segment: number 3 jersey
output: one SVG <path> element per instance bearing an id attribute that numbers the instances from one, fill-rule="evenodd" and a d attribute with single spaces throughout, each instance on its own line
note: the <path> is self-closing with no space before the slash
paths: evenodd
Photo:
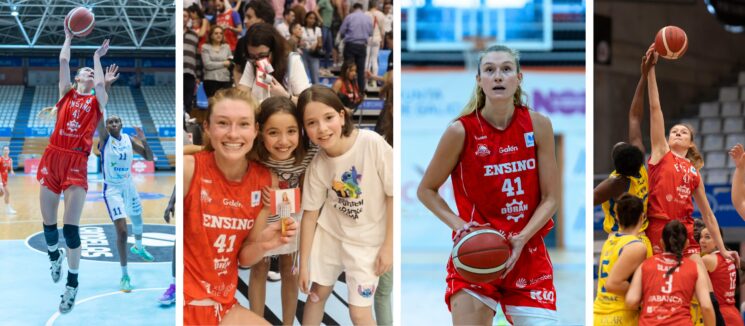
<path id="1" fill-rule="evenodd" d="M 220 171 L 215 163 L 214 152 L 202 152 L 194 154 L 195 162 L 194 172 L 189 190 L 184 199 L 184 291 L 186 302 L 208 298 L 223 304 L 231 303 L 234 299 L 238 276 L 238 254 L 244 241 L 248 236 L 263 206 L 261 199 L 261 189 L 266 186 L 271 186 L 271 176 L 269 170 L 261 165 L 251 161 L 246 173 L 240 182 L 228 181 Z"/>
<path id="2" fill-rule="evenodd" d="M 511 122 L 504 130 L 499 130 L 488 123 L 478 111 L 460 118 L 466 134 L 459 162 L 451 173 L 454 193 L 459 215 L 465 221 L 475 221 L 479 223 L 490 223 L 492 227 L 503 232 L 506 237 L 519 233 L 531 218 L 541 198 L 538 169 L 537 152 L 530 112 L 526 107 L 516 107 Z M 553 221 L 549 221 L 536 235 L 544 236 L 553 225 Z"/>
<path id="3" fill-rule="evenodd" d="M 683 256 L 681 265 L 667 277 L 665 275 L 669 269 L 677 265 L 676 255 L 665 252 L 651 257 L 644 261 L 641 268 L 642 274 L 642 298 L 639 325 L 691 325 L 690 303 L 695 293 L 695 286 L 698 276 L 697 266 L 695 262 Z"/>

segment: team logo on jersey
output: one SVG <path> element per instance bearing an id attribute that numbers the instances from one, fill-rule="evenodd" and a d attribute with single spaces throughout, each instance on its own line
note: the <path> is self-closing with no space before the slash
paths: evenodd
<path id="1" fill-rule="evenodd" d="M 489 150 L 486 145 L 482 144 L 478 144 L 477 147 L 477 149 L 475 153 L 476 156 L 483 157 L 487 156 L 491 154 Z"/>
<path id="2" fill-rule="evenodd" d="M 667 194 L 665 197 L 665 199 L 669 202 L 671 202 L 673 200 L 673 196 L 671 194 Z"/>
<path id="3" fill-rule="evenodd" d="M 203 178 L 201 179 L 202 183 L 208 184 L 212 184 L 212 180 L 210 179 L 205 179 Z"/>
<path id="4" fill-rule="evenodd" d="M 71 133 L 75 133 L 80 127 L 80 125 L 76 120 L 72 120 L 67 123 L 67 128 Z"/>
<path id="5" fill-rule="evenodd" d="M 230 265 L 231 263 L 228 257 L 223 257 L 221 258 L 215 258 L 214 261 L 214 268 L 217 273 L 218 276 L 228 274 L 227 269 Z"/>
<path id="6" fill-rule="evenodd" d="M 474 137 L 476 141 L 483 140 L 487 138 L 487 136 L 483 135 L 481 136 L 474 136 Z"/>
<path id="7" fill-rule="evenodd" d="M 520 149 L 516 146 L 512 145 L 508 145 L 507 147 L 500 147 L 499 149 L 499 153 L 503 154 L 508 153 L 515 152 L 519 150 Z"/>
<path id="8" fill-rule="evenodd" d="M 200 197 L 201 201 L 208 204 L 211 203 L 212 200 L 208 193 L 206 189 L 202 189 L 200 193 Z"/>
<path id="9" fill-rule="evenodd" d="M 528 211 L 528 205 L 522 201 L 518 201 L 515 199 L 513 199 L 512 202 L 507 203 L 505 207 L 501 209 L 501 213 L 505 215 L 507 219 L 512 221 L 517 222 L 524 217 L 524 212 Z M 514 216 L 511 214 L 515 214 Z"/>
<path id="10" fill-rule="evenodd" d="M 682 199 L 686 199 L 690 196 L 691 192 L 690 188 L 689 188 L 685 185 L 681 185 L 676 188 L 676 189 L 681 200 Z"/>
<path id="11" fill-rule="evenodd" d="M 515 284 L 517 288 L 525 288 L 527 285 L 527 280 L 525 278 L 521 278 L 517 280 Z"/>
<path id="12" fill-rule="evenodd" d="M 45 175 L 48 174 L 48 170 L 47 167 L 43 167 L 41 171 L 41 173 Z"/>
<path id="13" fill-rule="evenodd" d="M 254 207 L 258 206 L 260 204 L 261 200 L 261 191 L 253 191 L 251 194 L 251 206 Z"/>
<path id="14" fill-rule="evenodd" d="M 231 199 L 224 198 L 223 201 L 223 205 L 232 207 L 237 208 L 242 208 L 242 203 L 241 205 L 240 201 Z M 252 196 L 253 198 L 253 193 Z"/>
<path id="15" fill-rule="evenodd" d="M 537 252 L 538 251 L 538 247 L 530 247 L 532 248 L 528 248 L 528 250 L 531 255 Z"/>
<path id="16" fill-rule="evenodd" d="M 515 173 L 530 170 L 534 170 L 536 167 L 536 160 L 533 158 L 530 159 L 510 162 L 497 164 L 487 165 L 484 166 L 485 170 L 484 176 L 493 176 L 511 173 Z"/>
<path id="17" fill-rule="evenodd" d="M 370 298 L 375 292 L 376 287 L 374 285 L 363 287 L 362 285 L 358 285 L 358 290 L 357 288 L 358 294 L 359 294 L 364 298 Z"/>
<path id="18" fill-rule="evenodd" d="M 534 133 L 532 132 L 526 132 L 528 133 L 524 133 L 524 135 L 526 147 L 534 147 Z"/>
<path id="19" fill-rule="evenodd" d="M 691 166 L 690 171 L 693 175 L 696 175 L 697 173 L 695 167 Z"/>

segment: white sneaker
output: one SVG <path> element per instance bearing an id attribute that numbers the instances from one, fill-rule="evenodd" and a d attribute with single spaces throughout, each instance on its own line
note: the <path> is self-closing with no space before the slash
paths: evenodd
<path id="1" fill-rule="evenodd" d="M 64 314 L 69 312 L 73 309 L 76 295 L 79 288 L 75 287 L 66 286 L 66 289 L 63 295 L 61 295 L 61 301 L 59 307 L 59 311 Z"/>
<path id="2" fill-rule="evenodd" d="M 272 282 L 276 282 L 280 280 L 281 280 L 281 274 L 277 272 L 271 271 L 269 271 L 267 275 L 268 281 Z"/>
<path id="3" fill-rule="evenodd" d="M 7 205 L 6 206 L 6 213 L 10 215 L 15 215 L 17 213 L 9 204 Z"/>

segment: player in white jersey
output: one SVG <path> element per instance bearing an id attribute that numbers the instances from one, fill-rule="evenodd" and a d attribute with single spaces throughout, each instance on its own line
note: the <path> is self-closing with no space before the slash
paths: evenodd
<path id="1" fill-rule="evenodd" d="M 135 239 L 135 246 L 131 247 L 131 252 L 139 256 L 146 261 L 153 261 L 153 256 L 147 252 L 142 243 L 143 224 L 141 202 L 130 173 L 133 154 L 137 153 L 149 161 L 153 161 L 153 154 L 146 141 L 143 131 L 135 126 L 136 133 L 135 137 L 141 144 L 131 140 L 130 136 L 121 132 L 122 128 L 121 118 L 115 115 L 110 115 L 106 120 L 105 126 L 100 123 L 98 127 L 102 162 L 102 169 L 104 177 L 104 199 L 110 217 L 115 224 L 117 235 L 117 245 L 122 271 L 122 277 L 120 281 L 120 291 L 125 292 L 130 292 L 132 288 L 127 270 L 127 230 L 126 217 L 130 218 Z"/>

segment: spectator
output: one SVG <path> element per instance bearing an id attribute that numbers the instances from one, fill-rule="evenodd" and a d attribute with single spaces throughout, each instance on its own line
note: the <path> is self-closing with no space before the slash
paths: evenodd
<path id="1" fill-rule="evenodd" d="M 224 37 L 225 41 L 229 46 L 232 52 L 235 48 L 237 43 L 237 35 L 241 34 L 243 30 L 241 23 L 239 14 L 233 10 L 228 0 L 217 1 L 216 5 L 217 13 L 214 20 L 214 24 L 224 28 Z"/>
<path id="2" fill-rule="evenodd" d="M 276 25 L 277 24 L 283 20 L 284 12 L 285 10 L 290 8 L 286 5 L 287 0 L 271 0 L 271 2 L 275 15 L 275 19 L 273 23 Z M 273 22 L 269 22 L 267 23 L 271 23 Z"/>
<path id="3" fill-rule="evenodd" d="M 190 20 L 189 18 L 190 26 L 191 30 L 198 36 L 198 40 L 197 51 L 201 51 L 201 46 L 205 43 L 209 29 L 209 21 L 205 18 L 204 14 L 201 9 L 198 5 L 194 4 L 186 10 L 189 12 Z"/>
<path id="4" fill-rule="evenodd" d="M 334 18 L 334 7 L 331 2 L 331 0 L 318 0 L 316 8 L 321 18 L 322 28 L 322 47 L 325 53 L 324 59 L 321 63 L 322 68 L 320 71 L 322 76 L 332 76 L 329 70 L 331 62 L 331 55 L 333 51 L 333 45 L 334 39 L 331 33 L 331 28 Z"/>
<path id="5" fill-rule="evenodd" d="M 295 16 L 293 11 L 289 9 L 285 9 L 283 16 L 283 20 L 280 21 L 276 26 L 276 28 L 285 39 L 289 40 L 291 33 L 290 27 L 295 20 Z"/>
<path id="6" fill-rule="evenodd" d="M 183 75 L 183 108 L 185 113 L 187 113 L 191 110 L 195 92 L 196 81 L 197 49 L 199 40 L 198 36 L 192 29 L 188 28 L 190 12 L 184 11 L 183 30 L 184 31 L 183 38 L 183 68 L 184 66 Z"/>
<path id="7" fill-rule="evenodd" d="M 297 20 L 304 26 L 305 24 L 304 19 L 308 11 L 306 9 L 305 0 L 301 0 L 301 1 L 295 3 L 291 6 L 291 10 L 295 13 L 296 20 Z"/>
<path id="8" fill-rule="evenodd" d="M 357 108 L 358 105 L 362 103 L 364 97 L 359 88 L 357 82 L 357 67 L 355 63 L 351 61 L 345 61 L 341 67 L 340 75 L 332 86 L 333 91 L 338 95 L 345 107 L 353 110 Z"/>
<path id="9" fill-rule="evenodd" d="M 319 84 L 319 59 L 325 55 L 322 48 L 322 32 L 320 27 L 318 27 L 318 16 L 313 12 L 308 12 L 305 17 L 304 21 L 305 21 L 303 32 L 303 39 L 302 43 L 303 47 L 302 58 L 311 80 L 313 84 Z"/>
<path id="10" fill-rule="evenodd" d="M 383 23 L 386 41 L 383 48 L 387 49 L 392 49 L 392 43 L 389 44 L 387 41 L 388 35 L 390 32 L 392 40 L 393 26 L 393 4 L 387 1 L 384 6 L 383 14 L 384 12 L 386 19 L 384 25 Z"/>
<path id="11" fill-rule="evenodd" d="M 289 97 L 293 102 L 297 102 L 297 95 L 310 86 L 301 56 L 294 52 L 290 52 L 287 46 L 287 42 L 271 24 L 261 23 L 251 27 L 246 35 L 246 45 L 247 61 L 238 87 L 251 93 L 259 103 L 270 96 L 280 96 Z M 257 74 L 256 63 L 262 59 L 268 59 L 273 68 L 271 85 L 266 88 L 257 83 Z"/>
<path id="12" fill-rule="evenodd" d="M 353 60 L 358 67 L 366 67 L 367 40 L 373 35 L 373 22 L 362 10 L 363 6 L 359 3 L 355 3 L 353 7 L 353 12 L 344 19 L 339 32 L 344 41 L 344 48 L 343 52 L 344 60 Z M 365 81 L 365 73 L 357 73 L 358 84 L 364 95 Z"/>
<path id="13" fill-rule="evenodd" d="M 275 12 L 272 6 L 268 1 L 270 0 L 253 0 L 246 5 L 245 16 L 246 18 L 244 22 L 246 34 L 251 27 L 256 24 L 263 23 L 273 24 Z M 246 59 L 246 45 L 245 36 L 239 39 L 234 55 L 234 66 L 233 71 L 234 81 L 236 85 L 239 83 L 243 70 L 244 71 Z"/>
<path id="14" fill-rule="evenodd" d="M 384 26 L 386 19 L 385 15 L 377 9 L 377 0 L 369 0 L 369 10 L 366 14 L 373 20 L 373 34 L 367 44 L 367 49 L 365 70 L 370 72 L 373 75 L 378 75 L 378 55 L 383 40 L 384 30 Z M 375 81 L 371 80 L 372 85 L 376 85 Z"/>
<path id="15" fill-rule="evenodd" d="M 232 87 L 229 68 L 231 64 L 232 53 L 229 47 L 225 42 L 222 27 L 218 26 L 214 26 L 210 34 L 210 41 L 203 46 L 201 55 L 204 67 L 204 71 L 203 80 L 205 92 L 208 98 L 213 96 L 216 91 L 220 89 Z"/>
<path id="16" fill-rule="evenodd" d="M 302 43 L 303 35 L 304 28 L 299 22 L 293 22 L 290 28 L 291 32 L 290 40 L 289 38 L 288 43 L 290 46 L 290 51 L 302 54 L 301 43 Z"/>

